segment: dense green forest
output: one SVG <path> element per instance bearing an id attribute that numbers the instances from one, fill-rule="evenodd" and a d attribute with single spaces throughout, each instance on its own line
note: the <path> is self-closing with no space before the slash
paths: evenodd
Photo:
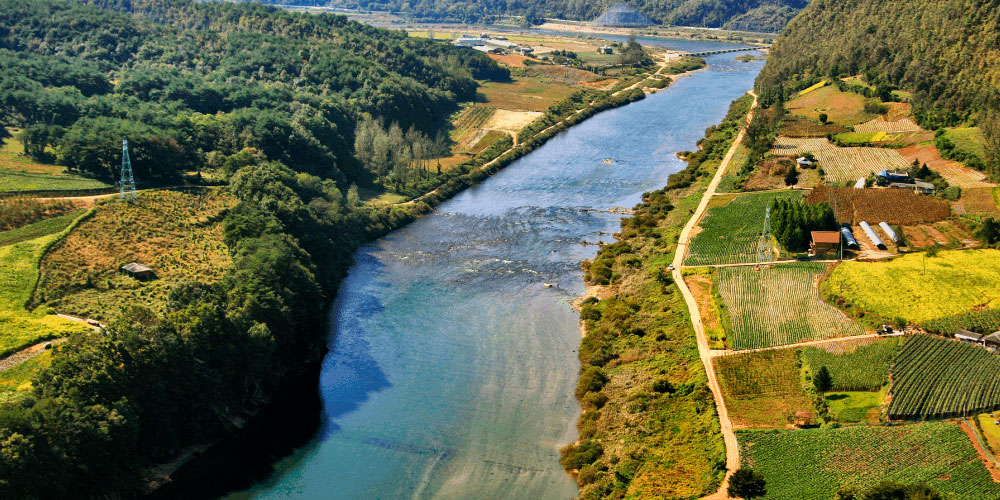
<path id="1" fill-rule="evenodd" d="M 25 127 L 24 141 L 32 154 L 107 179 L 113 178 L 118 159 L 120 138 L 127 135 L 133 145 L 132 157 L 139 183 L 168 183 L 182 171 L 205 165 L 224 166 L 228 157 L 250 147 L 298 171 L 307 172 L 336 181 L 340 187 L 371 182 L 372 176 L 353 155 L 354 122 L 365 113 L 384 123 L 433 137 L 460 102 L 475 99 L 476 79 L 506 80 L 510 74 L 482 54 L 362 25 L 339 16 L 294 14 L 256 4 L 95 0 L 94 5 L 40 0 L 13 0 L 0 4 L 0 123 Z"/>
<path id="2" fill-rule="evenodd" d="M 335 7 L 396 12 L 419 19 L 431 21 L 451 21 L 477 23 L 490 23 L 507 16 L 522 16 L 530 23 L 540 23 L 543 18 L 551 18 L 586 21 L 592 20 L 621 0 L 522 0 L 518 1 L 496 0 L 422 0 L 414 1 L 392 0 L 267 0 L 267 3 L 295 5 L 330 5 Z M 777 33 L 809 0 L 635 0 L 629 3 L 658 23 L 688 26 L 696 26 Z"/>
<path id="3" fill-rule="evenodd" d="M 171 291 L 165 316 L 134 307 L 101 332 L 73 335 L 34 379 L 32 395 L 0 409 L 0 499 L 131 498 L 144 488 L 143 467 L 173 459 L 186 447 L 228 435 L 245 412 L 265 405 L 284 383 L 320 361 L 326 341 L 325 310 L 359 243 L 399 226 L 429 209 L 425 202 L 378 208 L 358 204 L 353 184 L 369 183 L 383 174 L 381 166 L 355 157 L 355 130 L 359 121 L 374 135 L 427 144 L 459 102 L 474 97 L 477 79 L 507 79 L 508 73 L 481 54 L 351 22 L 340 16 L 293 14 L 265 6 L 143 0 L 91 4 L 51 0 L 11 0 L 0 3 L 0 123 L 24 127 L 33 153 L 110 180 L 119 161 L 121 135 L 131 139 L 136 176 L 145 183 L 168 183 L 184 170 L 209 165 L 225 173 L 238 204 L 223 216 L 224 240 L 233 261 L 216 283 L 187 282 Z M 456 174 L 423 174 L 440 177 L 441 188 L 424 201 L 434 202 L 468 184 Z"/>
<path id="4" fill-rule="evenodd" d="M 923 126 L 932 129 L 969 120 L 996 121 L 996 111 L 1000 105 L 1000 6 L 991 0 L 944 0 L 933 2 L 906 0 L 887 2 L 872 0 L 814 0 L 777 38 L 757 85 L 765 104 L 824 77 L 833 78 L 862 74 L 873 87 L 889 90 L 896 88 L 911 92 L 915 113 Z"/>

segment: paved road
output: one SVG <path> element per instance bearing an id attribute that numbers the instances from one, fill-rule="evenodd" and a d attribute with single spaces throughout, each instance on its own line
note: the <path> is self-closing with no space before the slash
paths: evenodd
<path id="1" fill-rule="evenodd" d="M 713 500 L 728 499 L 727 489 L 730 476 L 739 468 L 739 447 L 733 428 L 711 360 L 711 352 L 705 331 L 695 299 L 684 281 L 682 274 L 683 261 L 693 228 L 701 218 L 745 135 L 745 126 L 735 139 L 706 190 L 697 209 L 682 230 L 673 262 L 674 269 L 673 276 L 685 299 L 696 335 L 699 354 L 706 371 L 709 386 L 715 401 L 725 444 L 727 475 L 716 493 L 707 496 L 702 500 Z M 757 95 L 752 92 L 754 100 L 747 118 L 748 123 L 757 105 Z"/>

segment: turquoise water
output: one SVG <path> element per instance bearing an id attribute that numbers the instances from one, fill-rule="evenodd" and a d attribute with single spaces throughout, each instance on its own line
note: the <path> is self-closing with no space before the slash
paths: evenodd
<path id="1" fill-rule="evenodd" d="M 673 152 L 694 149 L 705 128 L 720 121 L 732 100 L 749 90 L 762 62 L 739 63 L 729 54 L 709 58 L 709 67 L 640 102 L 602 113 L 558 136 L 478 186 L 461 193 L 429 215 L 361 249 L 331 311 L 331 347 L 323 366 L 320 389 L 324 406 L 323 425 L 313 442 L 276 464 L 271 478 L 229 498 L 355 499 L 470 498 L 570 499 L 577 495 L 575 484 L 559 465 L 558 447 L 573 441 L 579 408 L 573 396 L 579 365 L 576 352 L 580 339 L 577 315 L 568 302 L 584 290 L 578 261 L 595 256 L 598 241 L 608 242 L 619 227 L 619 215 L 592 211 L 638 204 L 642 192 L 664 186 L 669 174 L 685 167 Z"/>

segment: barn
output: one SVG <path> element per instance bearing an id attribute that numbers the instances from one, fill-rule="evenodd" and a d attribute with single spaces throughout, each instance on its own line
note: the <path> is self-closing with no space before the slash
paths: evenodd
<path id="1" fill-rule="evenodd" d="M 810 252 L 813 255 L 819 255 L 835 253 L 839 250 L 841 239 L 841 233 L 837 231 L 811 231 Z"/>

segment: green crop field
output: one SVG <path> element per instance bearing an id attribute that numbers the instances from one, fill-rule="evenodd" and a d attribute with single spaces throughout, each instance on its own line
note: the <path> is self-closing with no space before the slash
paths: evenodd
<path id="1" fill-rule="evenodd" d="M 830 500 L 837 490 L 846 487 L 867 488 L 884 481 L 894 481 L 906 484 L 925 484 L 942 493 L 950 500 L 979 500 L 1000 498 L 1000 484 L 994 483 L 970 440 L 956 424 L 948 422 L 930 422 L 901 426 L 860 426 L 782 431 L 743 431 L 738 433 L 741 450 L 741 461 L 763 475 L 767 483 L 766 500 Z"/>
<path id="2" fill-rule="evenodd" d="M 812 410 L 812 402 L 803 389 L 800 374 L 800 356 L 796 349 L 783 349 L 739 354 L 712 358 L 730 415 L 735 425 L 746 427 L 784 427 L 795 412 Z"/>
<path id="3" fill-rule="evenodd" d="M 0 232 L 0 247 L 58 232 L 64 229 L 74 220 L 84 214 L 86 210 L 81 209 L 57 216 L 41 220 L 18 228 Z"/>
<path id="4" fill-rule="evenodd" d="M 78 190 L 108 188 L 108 184 L 98 180 L 77 176 L 63 176 L 36 174 L 8 171 L 0 171 L 0 191 L 68 190 Z"/>
<path id="5" fill-rule="evenodd" d="M 961 250 L 957 251 L 943 251 L 932 257 L 927 257 L 923 254 L 910 254 L 890 261 L 870 262 L 844 262 L 837 267 L 823 286 L 824 294 L 833 296 L 843 303 L 888 320 L 899 318 L 911 324 L 952 316 L 974 310 L 1000 307 L 1000 250 Z"/>
<path id="6" fill-rule="evenodd" d="M 978 412 L 1000 408 L 1000 357 L 980 347 L 966 344 L 953 340 L 922 335 L 914 337 L 907 342 L 894 360 L 892 370 L 891 402 L 889 406 L 889 417 L 896 419 L 936 418 L 971 415 Z"/>
<path id="7" fill-rule="evenodd" d="M 932 333 L 949 334 L 953 334 L 959 330 L 963 329 L 983 333 L 991 333 L 1000 330 L 1000 309 L 989 309 L 983 310 L 972 311 L 951 316 L 921 322 L 919 326 Z"/>
<path id="8" fill-rule="evenodd" d="M 796 263 L 779 265 L 758 271 L 751 267 L 720 268 L 717 275 L 719 292 L 723 299 L 730 326 L 728 337 L 729 348 L 737 350 L 776 346 L 804 341 L 863 334 L 863 328 L 836 308 L 822 301 L 815 283 L 825 270 L 825 264 L 815 263 Z"/>
<path id="9" fill-rule="evenodd" d="M 699 223 L 700 231 L 696 233 L 690 243 L 685 260 L 685 265 L 692 266 L 756 262 L 759 241 L 765 216 L 765 210 L 777 199 L 798 199 L 802 197 L 802 193 L 795 191 L 778 191 L 774 192 L 747 194 L 734 197 L 727 204 L 710 208 Z"/>
<path id="10" fill-rule="evenodd" d="M 804 362 L 814 374 L 820 367 L 825 366 L 830 374 L 833 382 L 832 391 L 878 391 L 888 383 L 889 366 L 899 349 L 902 342 L 902 337 L 881 339 L 863 339 L 856 341 L 848 341 L 825 345 L 821 348 L 813 347 L 802 348 Z"/>
<path id="11" fill-rule="evenodd" d="M 75 219 L 60 218 L 60 224 L 50 225 L 47 229 L 49 233 L 32 239 L 0 247 L 0 356 L 6 355 L 43 340 L 63 336 L 73 331 L 87 330 L 87 326 L 47 314 L 47 310 L 26 311 L 25 307 L 33 292 L 39 277 L 38 263 L 42 253 L 55 241 L 63 237 L 63 232 Z"/>

